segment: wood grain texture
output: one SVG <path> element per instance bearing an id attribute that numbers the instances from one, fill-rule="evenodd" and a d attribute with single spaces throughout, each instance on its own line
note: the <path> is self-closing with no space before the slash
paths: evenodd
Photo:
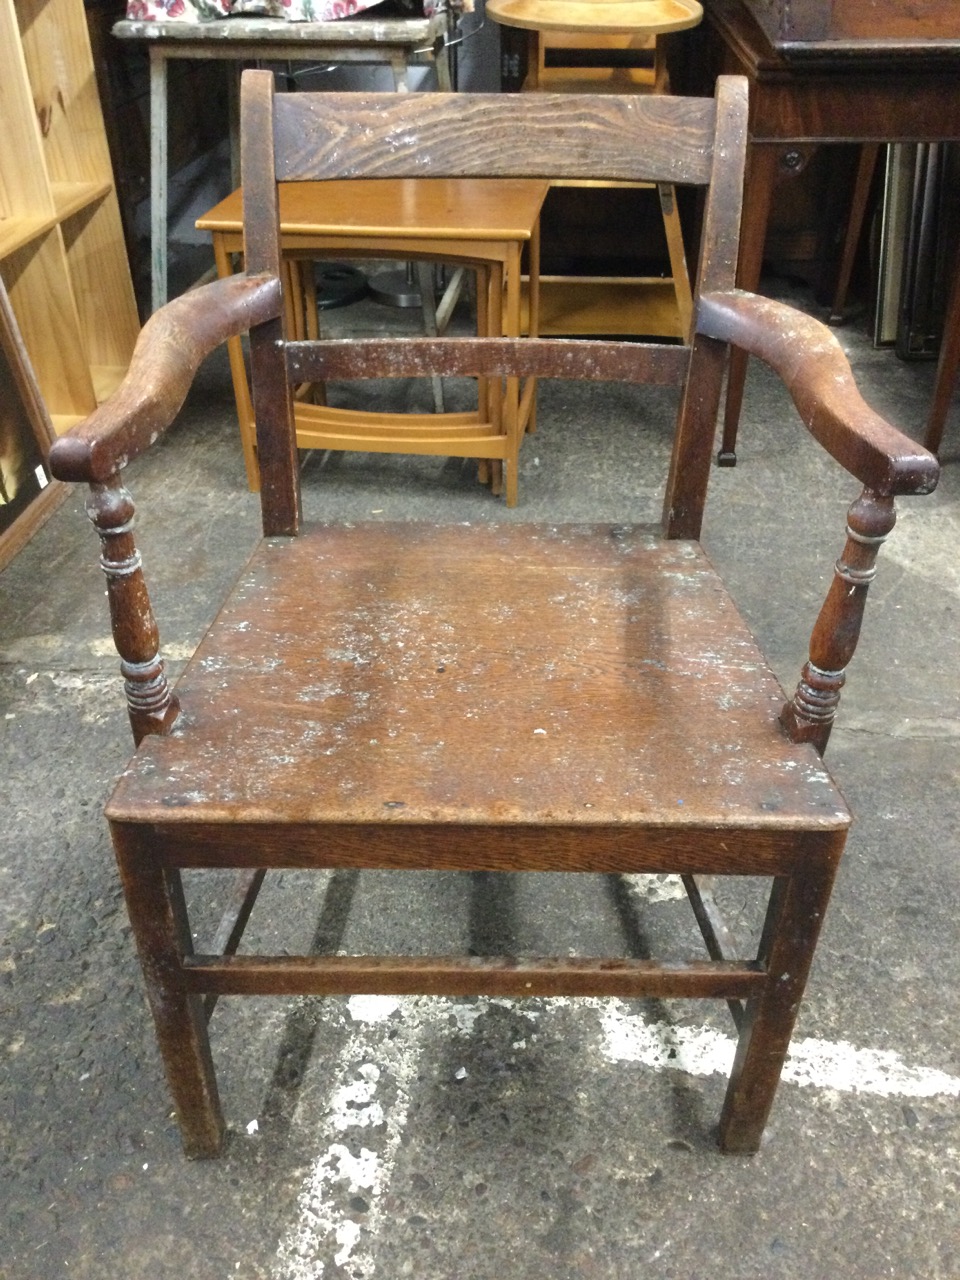
<path id="1" fill-rule="evenodd" d="M 348 378 L 413 377 L 435 372 L 443 376 L 532 376 L 582 380 L 639 382 L 651 385 L 679 385 L 686 371 L 689 353 L 686 347 L 624 342 L 476 338 L 436 339 L 365 339 L 331 340 L 321 343 L 293 342 L 286 345 L 288 377 L 293 381 Z"/>
<path id="2" fill-rule="evenodd" d="M 142 821 L 125 806 L 129 793 L 122 793 L 108 807 L 112 830 L 126 836 L 135 831 L 150 845 L 153 855 L 172 868 L 235 867 L 473 871 L 500 872 L 518 871 L 616 874 L 789 875 L 801 866 L 817 865 L 823 856 L 822 840 L 851 822 L 841 799 L 815 816 L 816 830 L 806 831 L 781 819 L 775 825 L 759 815 L 756 824 L 738 829 L 713 822 L 708 827 L 683 822 L 682 815 L 664 825 L 590 822 L 586 811 L 567 824 L 551 820 L 545 823 L 397 821 L 399 809 L 385 807 L 379 826 L 368 820 L 324 826 L 313 822 L 260 821 L 225 823 L 195 821 L 196 813 L 170 812 L 186 807 L 174 804 L 153 821 Z"/>
<path id="3" fill-rule="evenodd" d="M 203 345 L 252 322 L 260 451 L 268 461 L 264 528 L 280 535 L 261 542 L 165 706 L 162 730 L 144 738 L 107 808 L 166 1070 L 189 1155 L 216 1155 L 224 1132 L 203 1013 L 221 993 L 364 992 L 704 996 L 732 1001 L 740 1038 L 719 1129 L 725 1151 L 756 1152 L 782 1068 L 851 816 L 820 758 L 858 632 L 878 546 L 893 524 L 893 494 L 931 490 L 937 462 L 867 408 L 830 333 L 797 312 L 734 290 L 746 128 L 744 85 L 723 82 L 716 107 L 702 101 L 432 96 L 430 102 L 387 95 L 283 95 L 273 129 L 273 76 L 254 72 L 246 75 L 244 214 L 251 281 L 225 281 L 209 321 L 175 311 L 158 318 L 153 356 L 130 399 L 62 442 L 58 473 L 96 478 L 148 443 L 154 424 L 170 417 Z M 284 344 L 277 177 L 468 175 L 525 172 L 714 183 L 700 272 L 710 288 L 699 301 L 693 347 L 503 340 Z M 684 384 L 662 527 L 368 524 L 300 528 L 290 380 L 439 371 L 515 379 L 522 373 Z M 684 875 L 712 959 L 656 964 L 645 959 L 233 955 L 263 868 L 361 868 L 483 871 L 670 872 Z M 849 513 L 847 540 L 812 636 L 809 661 L 786 709 L 782 690 L 695 537 L 700 529 L 723 367 L 731 343 L 765 359 L 784 380 L 809 430 L 865 487 Z M 102 535 L 117 637 L 134 702 L 154 692 L 156 630 L 139 579 L 127 496 L 113 476 L 95 485 L 91 507 Z M 254 872 L 221 929 L 222 955 L 195 954 L 180 869 L 207 867 Z M 768 876 L 774 883 L 756 955 L 739 957 L 701 876 Z"/>
<path id="4" fill-rule="evenodd" d="M 478 177 L 575 178 L 703 184 L 709 181 L 715 113 L 713 100 L 582 95 L 431 95 L 429 112 L 415 96 L 349 93 L 322 96 L 288 94 L 277 96 L 276 132 L 278 159 L 279 180 L 368 177 Z"/>
<path id="5" fill-rule="evenodd" d="M 420 994 L 509 996 L 515 998 L 560 996 L 642 998 L 684 997 L 694 994 L 716 998 L 745 998 L 762 991 L 766 975 L 756 963 L 679 962 L 667 968 L 655 961 L 616 958 L 490 957 L 276 956 L 272 957 L 195 955 L 186 960 L 184 987 L 221 994 Z"/>

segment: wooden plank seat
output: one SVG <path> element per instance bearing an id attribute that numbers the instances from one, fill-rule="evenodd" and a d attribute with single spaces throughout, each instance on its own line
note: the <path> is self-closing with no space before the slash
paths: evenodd
<path id="1" fill-rule="evenodd" d="M 477 333 L 482 336 L 521 336 L 521 260 L 525 247 L 530 260 L 526 331 L 536 335 L 538 303 L 538 218 L 549 185 L 540 179 L 451 179 L 388 179 L 282 184 L 279 190 L 279 211 L 284 265 L 288 275 L 286 327 L 293 338 L 319 337 L 312 261 L 332 257 L 412 259 L 424 266 L 439 262 L 476 272 Z M 522 388 L 516 380 L 479 379 L 476 411 L 444 412 L 439 398 L 436 413 L 374 413 L 334 407 L 299 395 L 296 407 L 298 448 L 434 454 L 484 459 L 480 476 L 491 478 L 498 493 L 505 463 L 507 505 L 516 504 L 518 459 L 522 438 L 535 421 L 535 382 L 529 379 Z M 196 227 L 211 232 L 218 277 L 229 277 L 243 248 L 242 190 L 237 189 L 199 219 Z M 249 486 L 259 488 L 255 420 L 240 338 L 232 337 L 227 343 Z M 443 331 L 446 318 L 428 312 L 424 316 L 433 332 Z M 421 293 L 432 296 L 432 281 L 420 270 Z"/>
<path id="2" fill-rule="evenodd" d="M 824 326 L 778 303 L 734 290 L 748 105 L 743 80 L 720 79 L 717 98 L 434 95 L 428 112 L 396 95 L 285 95 L 274 100 L 270 74 L 248 72 L 243 92 L 246 275 L 218 281 L 172 303 L 147 323 L 127 381 L 111 402 L 53 446 L 50 465 L 62 479 L 89 481 L 137 751 L 108 805 L 108 818 L 168 1080 L 188 1155 L 216 1156 L 225 1137 L 207 1021 L 221 995 L 355 992 L 720 998 L 730 1005 L 738 1043 L 719 1126 L 721 1148 L 742 1154 L 756 1151 L 775 1093 L 851 817 L 822 760 L 882 540 L 893 526 L 895 495 L 930 491 L 938 478 L 936 459 L 876 416 L 858 396 L 843 350 Z M 282 336 L 284 279 L 277 184 L 410 175 L 449 177 L 544 175 L 681 182 L 704 188 L 705 221 L 693 343 L 686 345 L 483 337 L 289 341 Z M 312 379 L 385 376 L 553 377 L 680 386 L 681 393 L 661 526 L 301 524 L 293 388 Z M 263 955 L 240 950 L 243 929 L 267 871 L 290 867 L 682 874 L 707 953 L 668 963 L 640 956 Z M 699 541 L 724 364 L 732 342 L 763 359 L 784 379 L 804 425 L 861 486 L 795 693 L 786 699 Z M 133 506 L 120 472 L 173 418 L 202 356 L 229 335 L 249 329 L 265 535 L 176 687 L 168 686 L 132 529 Z M 212 943 L 195 943 L 180 876 L 184 868 L 237 868 L 241 885 Z M 712 877 L 766 876 L 771 890 L 759 945 L 743 953 L 717 910 Z"/>

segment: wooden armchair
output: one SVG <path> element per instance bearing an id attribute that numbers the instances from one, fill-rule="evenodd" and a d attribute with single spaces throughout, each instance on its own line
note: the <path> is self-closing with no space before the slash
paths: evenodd
<path id="1" fill-rule="evenodd" d="M 247 276 L 217 282 L 171 303 L 146 325 L 127 381 L 112 401 L 54 445 L 51 467 L 59 478 L 88 481 L 137 750 L 108 804 L 107 815 L 186 1153 L 216 1156 L 225 1134 L 206 1029 L 211 1007 L 222 994 L 387 993 L 713 997 L 729 1002 L 740 1036 L 718 1132 L 724 1151 L 755 1152 L 772 1103 L 850 819 L 822 759 L 880 546 L 894 522 L 894 495 L 931 491 L 939 475 L 935 458 L 882 421 L 860 400 L 839 345 L 823 326 L 776 303 L 734 290 L 747 110 L 745 81 L 720 79 L 716 101 L 660 97 L 431 96 L 306 94 L 274 96 L 269 73 L 246 73 L 242 121 Z M 490 338 L 286 342 L 283 332 L 276 182 L 407 175 L 533 175 L 696 184 L 708 190 L 693 345 Z M 512 379 L 530 376 L 679 384 L 683 387 L 661 527 L 373 524 L 301 528 L 291 385 L 312 380 L 437 373 Z M 682 874 L 708 954 L 670 965 L 639 958 L 251 955 L 238 944 L 267 868 L 367 868 Z M 698 542 L 725 358 L 731 342 L 767 361 L 784 378 L 806 427 L 862 486 L 796 692 L 787 701 Z M 173 418 L 200 358 L 226 336 L 250 328 L 265 536 L 173 692 L 166 681 L 120 472 Z M 239 868 L 244 890 L 209 949 L 194 948 L 181 883 L 182 868 Z M 770 900 L 757 954 L 733 955 L 710 888 L 711 877 L 769 876 Z"/>

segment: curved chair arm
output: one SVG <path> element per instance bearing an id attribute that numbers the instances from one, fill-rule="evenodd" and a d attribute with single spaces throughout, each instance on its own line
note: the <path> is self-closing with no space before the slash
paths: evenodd
<path id="1" fill-rule="evenodd" d="M 280 314 L 280 286 L 278 278 L 266 274 L 251 277 L 237 275 L 199 287 L 170 302 L 148 320 L 136 343 L 128 372 L 116 392 L 83 422 L 59 438 L 51 448 L 50 463 L 52 474 L 60 480 L 104 483 L 152 444 L 171 422 L 184 401 L 195 373 L 205 356 L 226 339 Z"/>
<path id="2" fill-rule="evenodd" d="M 835 459 L 874 493 L 889 496 L 932 492 L 938 482 L 940 468 L 934 455 L 892 426 L 866 404 L 857 389 L 847 357 L 832 332 L 820 322 L 780 302 L 738 290 L 704 293 L 700 299 L 695 331 L 732 344 L 762 359 L 781 376 L 807 428 Z"/>

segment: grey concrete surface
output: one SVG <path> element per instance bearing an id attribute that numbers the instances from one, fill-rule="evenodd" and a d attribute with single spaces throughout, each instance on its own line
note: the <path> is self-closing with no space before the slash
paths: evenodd
<path id="1" fill-rule="evenodd" d="M 924 1278 L 960 1277 L 957 820 L 960 807 L 960 427 L 949 427 L 942 484 L 934 497 L 902 503 L 900 523 L 885 550 L 828 759 L 857 817 L 800 1021 L 791 1076 L 783 1082 L 763 1150 L 755 1159 L 722 1158 L 713 1143 L 731 1034 L 723 1007 L 657 1002 L 223 1000 L 211 1027 L 231 1135 L 222 1161 L 190 1164 L 181 1157 L 100 807 L 130 750 L 92 532 L 75 495 L 0 578 L 0 732 L 6 819 L 0 832 L 0 1269 L 2 1280 L 140 1278 L 531 1280 Z M 690 951 L 697 945 L 692 919 L 670 880 L 530 877 L 516 885 L 491 876 L 284 875 L 269 880 L 250 929 L 270 946 Z M 645 520 L 656 514 L 668 447 L 673 397 L 621 387 L 542 386 L 539 432 L 524 446 L 519 509 L 508 513 L 459 462 L 355 455 L 307 460 L 303 484 L 308 515 L 334 519 Z M 785 685 L 792 687 L 843 536 L 844 511 L 857 489 L 809 440 L 770 374 L 752 369 L 737 470 L 714 472 L 704 541 Z M 171 670 L 187 658 L 257 536 L 257 501 L 246 491 L 225 358 L 212 356 L 173 431 L 131 471 L 143 552 Z M 840 330 L 871 402 L 914 435 L 923 421 L 933 370 L 900 363 L 852 330 Z M 746 934 L 757 928 L 756 885 L 734 887 L 726 904 Z M 201 926 L 212 919 L 217 888 L 189 882 Z M 338 323 L 380 323 L 362 307 Z"/>

